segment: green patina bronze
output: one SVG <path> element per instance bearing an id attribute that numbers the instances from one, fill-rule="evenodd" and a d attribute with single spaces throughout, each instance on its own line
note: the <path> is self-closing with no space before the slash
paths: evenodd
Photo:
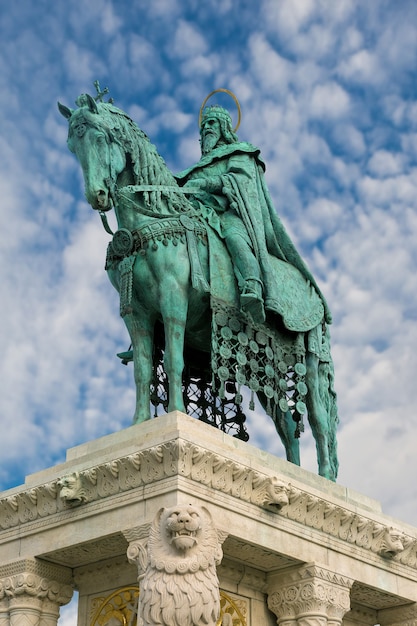
<path id="1" fill-rule="evenodd" d="M 328 328 L 331 318 L 327 305 L 312 275 L 294 247 L 273 207 L 264 178 L 264 166 L 258 148 L 237 140 L 228 111 L 218 106 L 206 108 L 201 117 L 202 158 L 196 165 L 174 177 L 147 137 L 127 115 L 110 102 L 104 104 L 101 91 L 96 99 L 88 95 L 79 96 L 75 111 L 59 104 L 60 111 L 69 121 L 68 146 L 82 165 L 87 201 L 101 214 L 104 226 L 113 236 L 107 251 L 106 267 L 110 280 L 120 295 L 120 311 L 130 335 L 136 387 L 135 423 L 150 419 L 151 390 L 156 346 L 163 351 L 163 369 L 168 381 L 167 410 L 186 411 L 183 384 L 184 366 L 190 364 L 214 397 L 220 400 L 233 388 L 233 401 L 239 410 L 244 398 L 243 387 L 250 389 L 252 407 L 255 395 L 272 419 L 285 446 L 288 460 L 300 464 L 298 437 L 302 428 L 302 416 L 306 411 L 316 441 L 319 475 L 336 480 L 338 466 L 336 446 L 337 411 Z M 117 218 L 118 230 L 112 234 L 104 214 L 113 207 Z M 130 352 L 122 357 L 129 361 Z"/>

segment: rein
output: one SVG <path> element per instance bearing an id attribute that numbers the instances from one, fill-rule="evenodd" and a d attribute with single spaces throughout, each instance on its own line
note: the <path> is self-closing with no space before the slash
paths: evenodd
<path id="1" fill-rule="evenodd" d="M 196 190 L 183 188 L 178 186 L 154 185 L 130 185 L 122 188 L 123 191 L 116 188 L 110 191 L 111 196 L 114 206 L 117 197 L 121 197 L 130 203 L 133 208 L 138 211 L 136 204 L 131 198 L 127 196 L 127 193 L 148 192 L 165 192 L 169 193 L 173 192 L 188 195 L 195 194 Z M 114 235 L 114 233 L 109 225 L 105 211 L 101 210 L 99 212 L 103 227 L 108 234 Z M 140 212 L 149 217 L 160 219 L 167 217 L 141 207 Z"/>
<path id="2" fill-rule="evenodd" d="M 210 287 L 203 272 L 197 247 L 197 238 L 206 239 L 207 235 L 206 227 L 198 220 L 192 220 L 198 217 L 197 213 L 193 210 L 167 215 L 162 215 L 138 206 L 128 195 L 128 193 L 145 192 L 193 194 L 195 190 L 185 190 L 180 187 L 163 185 L 132 185 L 121 188 L 124 190 L 114 189 L 114 199 L 121 198 L 130 203 L 133 209 L 144 215 L 155 219 L 154 224 L 146 224 L 139 228 L 132 231 L 123 228 L 114 233 L 111 230 L 104 211 L 99 211 L 103 226 L 107 233 L 114 236 L 108 248 L 106 263 L 106 269 L 117 263 L 121 275 L 120 290 L 120 310 L 122 317 L 131 312 L 132 302 L 133 269 L 137 253 L 145 255 L 149 243 L 153 241 L 152 249 L 156 250 L 158 246 L 158 241 L 162 241 L 163 245 L 168 245 L 168 240 L 172 239 L 175 245 L 176 238 L 184 234 L 185 236 L 191 272 L 191 284 L 197 291 L 210 292 Z"/>
<path id="3" fill-rule="evenodd" d="M 158 185 L 129 185 L 124 187 L 122 189 L 131 193 L 138 192 L 145 192 L 160 191 L 173 192 L 185 194 L 195 194 L 197 190 L 195 189 L 187 189 L 183 187 L 176 186 Z M 122 192 L 120 191 L 117 193 L 121 194 Z"/>
<path id="4" fill-rule="evenodd" d="M 99 213 L 102 223 L 103 226 L 105 230 L 108 234 L 113 236 L 114 234 L 108 222 L 106 214 L 104 211 L 100 210 Z"/>

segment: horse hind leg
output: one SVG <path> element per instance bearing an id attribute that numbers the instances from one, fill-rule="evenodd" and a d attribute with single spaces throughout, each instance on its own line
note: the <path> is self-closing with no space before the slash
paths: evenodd
<path id="1" fill-rule="evenodd" d="M 320 387 L 321 382 L 319 375 L 319 358 L 315 355 L 311 353 L 307 353 L 306 360 L 307 373 L 306 374 L 306 381 L 308 389 L 306 400 L 308 418 L 316 444 L 318 467 L 318 474 L 332 481 L 336 481 L 336 471 L 334 465 L 331 460 L 330 450 L 329 425 L 328 413 L 321 397 L 323 391 Z"/>
<path id="2" fill-rule="evenodd" d="M 299 437 L 296 436 L 296 424 L 292 416 L 291 410 L 281 414 L 281 420 L 274 420 L 277 431 L 280 436 L 286 451 L 286 456 L 288 461 L 297 465 L 300 466 L 300 454 Z"/>
<path id="3" fill-rule="evenodd" d="M 285 448 L 287 461 L 300 466 L 300 452 L 299 439 L 296 435 L 296 424 L 289 410 L 284 413 L 278 410 L 277 415 L 273 417 L 271 416 L 277 432 Z M 265 411 L 268 413 L 267 406 L 267 399 L 265 395 L 259 392 L 257 395 L 260 402 Z"/>

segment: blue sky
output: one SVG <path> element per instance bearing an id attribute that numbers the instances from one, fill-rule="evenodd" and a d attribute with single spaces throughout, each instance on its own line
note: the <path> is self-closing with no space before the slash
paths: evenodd
<path id="1" fill-rule="evenodd" d="M 267 165 L 267 179 L 277 210 L 328 299 L 333 315 L 332 338 L 341 421 L 339 432 L 340 483 L 381 501 L 386 514 L 417 525 L 417 454 L 417 400 L 415 395 L 417 367 L 417 62 L 417 4 L 412 0 L 256 0 L 151 0 L 30 1 L 2 2 L 0 65 L 0 183 L 2 225 L 0 241 L 1 361 L 1 395 L 0 488 L 22 484 L 25 475 L 64 460 L 66 448 L 131 425 L 134 402 L 132 369 L 121 366 L 114 354 L 128 346 L 127 332 L 118 314 L 118 299 L 103 269 L 108 236 L 84 198 L 81 169 L 66 147 L 67 124 L 56 108 L 57 99 L 71 107 L 79 93 L 93 92 L 93 81 L 108 86 L 117 106 L 126 110 L 151 138 L 174 173 L 188 167 L 199 158 L 197 115 L 202 101 L 213 88 L 226 87 L 237 93 L 244 115 L 238 136 L 259 146 Z M 269 420 L 257 414 L 250 416 L 251 443 L 283 457 L 283 449 Z M 307 431 L 302 438 L 302 466 L 316 472 L 314 443 Z"/>

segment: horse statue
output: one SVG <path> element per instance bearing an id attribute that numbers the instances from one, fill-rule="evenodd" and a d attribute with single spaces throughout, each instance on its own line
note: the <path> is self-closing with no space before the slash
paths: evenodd
<path id="1" fill-rule="evenodd" d="M 254 394 L 272 419 L 285 447 L 288 460 L 300 466 L 299 441 L 303 414 L 307 413 L 316 443 L 319 474 L 333 481 L 337 477 L 336 426 L 338 421 L 328 334 L 321 302 L 301 273 L 290 264 L 274 259 L 275 271 L 283 296 L 297 313 L 296 297 L 303 298 L 309 304 L 297 331 L 286 329 L 286 320 L 268 319 L 263 323 L 256 323 L 240 310 L 238 290 L 231 260 L 224 243 L 191 202 L 189 189 L 180 186 L 147 136 L 125 113 L 111 103 L 85 94 L 76 99 L 78 108 L 72 109 L 58 103 L 59 110 L 69 123 L 68 147 L 75 155 L 83 170 L 86 197 L 92 208 L 100 212 L 105 228 L 111 232 L 104 213 L 114 208 L 118 229 L 108 247 L 106 265 L 109 279 L 120 295 L 120 311 L 131 338 L 136 394 L 134 424 L 150 419 L 151 385 L 155 342 L 161 343 L 160 336 L 163 327 L 163 366 L 168 382 L 168 410 L 186 412 L 183 389 L 184 354 L 193 354 L 194 363 L 209 363 L 211 391 L 222 399 L 226 388 L 235 387 L 235 401 L 238 406 L 243 402 L 242 387 L 250 388 L 252 409 Z"/>

